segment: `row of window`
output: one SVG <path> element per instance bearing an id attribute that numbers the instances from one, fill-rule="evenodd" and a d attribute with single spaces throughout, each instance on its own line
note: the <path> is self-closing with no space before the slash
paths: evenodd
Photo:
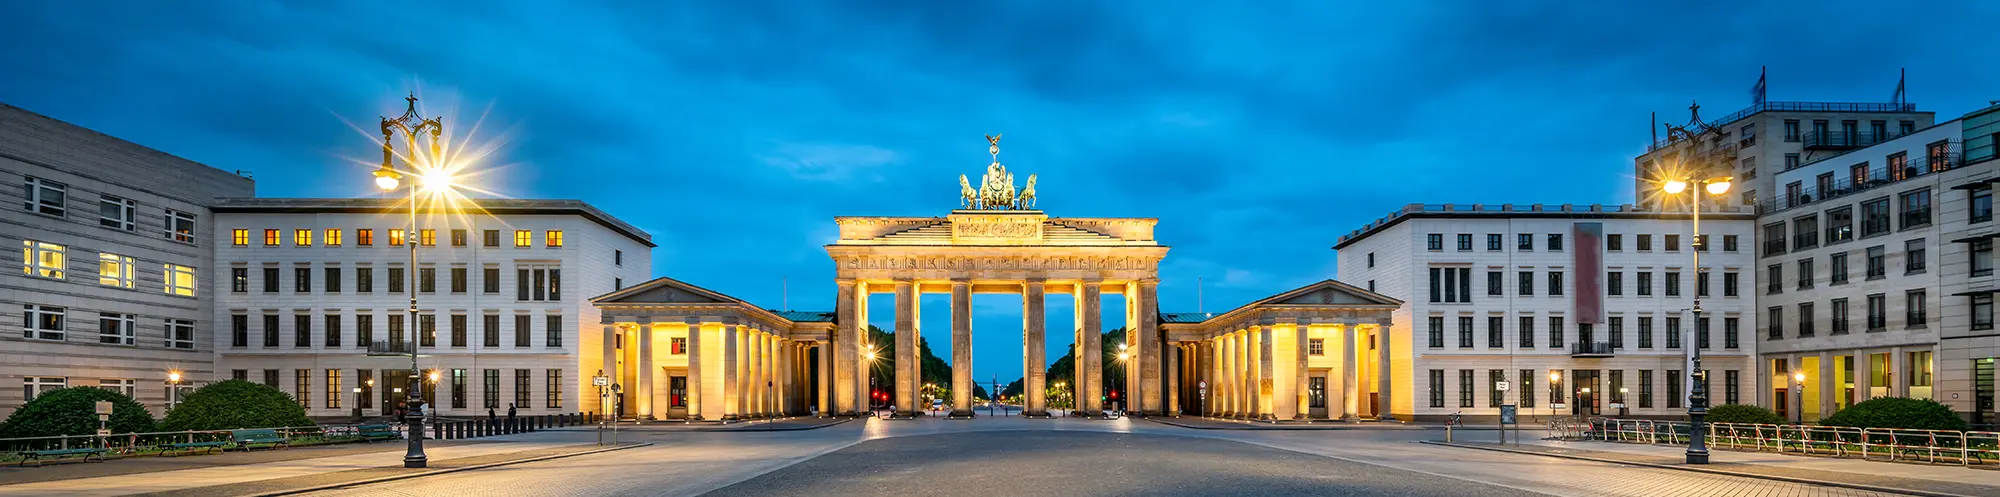
<path id="1" fill-rule="evenodd" d="M 1472 269 L 1468 267 L 1431 267 L 1429 274 L 1430 303 L 1471 303 L 1473 295 Z M 1564 271 L 1545 271 L 1539 279 L 1534 270 L 1521 270 L 1515 275 L 1516 296 L 1536 296 L 1536 281 L 1541 280 L 1546 282 L 1544 289 L 1547 296 L 1563 296 L 1567 290 Z M 1486 270 L 1485 275 L 1485 296 L 1505 297 L 1504 271 Z M 1665 296 L 1672 297 L 1680 296 L 1683 279 L 1681 271 L 1664 271 L 1659 274 Z M 1649 271 L 1634 271 L 1635 283 L 1633 288 L 1638 296 L 1654 296 L 1654 273 Z M 1625 271 L 1607 271 L 1605 293 L 1610 296 L 1626 295 Z M 1724 297 L 1738 297 L 1740 290 L 1740 277 L 1737 271 L 1723 272 L 1722 292 Z M 1697 274 L 1695 285 L 1698 296 L 1710 296 L 1709 272 Z"/>
<path id="2" fill-rule="evenodd" d="M 502 330 L 503 316 L 495 313 L 479 314 L 482 347 L 497 348 L 501 346 L 503 333 L 511 331 L 513 348 L 531 348 L 533 316 L 528 314 L 512 314 L 512 330 Z M 347 315 L 328 312 L 317 320 L 322 327 L 320 335 L 324 348 L 331 349 L 346 347 Z M 308 349 L 313 347 L 315 319 L 311 313 L 292 314 L 291 348 Z M 449 336 L 449 348 L 463 348 L 469 346 L 472 315 L 464 313 L 451 313 L 446 317 Z M 354 348 L 366 348 L 378 339 L 375 314 L 358 313 L 353 315 Z M 280 348 L 284 332 L 282 315 L 269 313 L 260 315 L 261 348 Z M 380 337 L 392 346 L 401 351 L 410 338 L 405 334 L 406 312 L 391 312 L 386 314 L 386 335 Z M 438 314 L 425 312 L 417 314 L 417 324 L 419 347 L 437 347 Z M 250 314 L 231 315 L 231 347 L 249 348 L 252 335 Z M 549 348 L 561 348 L 563 344 L 563 315 L 547 313 L 544 317 L 543 346 Z"/>
<path id="3" fill-rule="evenodd" d="M 62 183 L 30 176 L 26 178 L 24 184 L 25 209 L 30 212 L 59 217 L 67 217 L 66 201 L 68 186 Z M 100 226 L 121 231 L 137 232 L 138 202 L 127 198 L 104 194 L 100 198 Z M 194 234 L 197 216 L 193 213 L 163 208 L 163 239 L 189 244 L 196 243 Z"/>
<path id="4" fill-rule="evenodd" d="M 1788 249 L 1794 251 L 1850 241 L 1855 238 L 1855 218 L 1853 206 L 1842 206 L 1824 211 L 1828 219 L 1822 230 L 1817 213 L 1795 217 L 1789 223 L 1782 221 L 1763 225 L 1764 245 L 1763 256 L 1767 257 L 1786 253 Z M 1933 219 L 1930 190 L 1921 190 L 1901 194 L 1900 230 L 1929 226 Z M 1861 202 L 1861 238 L 1889 234 L 1893 227 L 1888 197 Z M 1974 208 L 1970 210 L 1973 223 L 1991 221 L 1991 190 L 1982 189 L 1975 193 Z M 1788 227 L 1792 234 L 1788 241 L 1787 232 Z M 1978 207 L 1983 200 L 1984 208 Z"/>
<path id="5" fill-rule="evenodd" d="M 404 228 L 387 229 L 387 246 L 403 246 L 406 242 L 426 247 L 437 246 L 436 229 L 420 229 L 412 240 Z M 314 247 L 316 230 L 312 229 L 292 229 L 291 244 L 297 247 Z M 318 242 L 323 246 L 332 247 L 343 246 L 345 230 L 338 228 L 326 228 Z M 284 245 L 284 229 L 263 229 L 261 245 L 269 247 Z M 513 247 L 522 248 L 531 247 L 535 239 L 533 230 L 513 230 L 511 243 Z M 374 246 L 375 229 L 358 228 L 353 230 L 355 246 Z M 564 242 L 563 230 L 544 230 L 542 238 L 544 247 L 561 248 Z M 243 228 L 234 228 L 231 234 L 231 245 L 240 247 L 249 246 L 251 242 L 251 230 Z M 464 247 L 468 245 L 469 230 L 452 228 L 449 232 L 451 247 Z M 501 247 L 501 230 L 483 230 L 482 245 L 486 247 Z"/>
<path id="6" fill-rule="evenodd" d="M 1870 120 L 1870 137 L 1875 137 L 1873 141 L 1880 141 L 1896 136 L 1906 135 L 1916 131 L 1916 122 L 1912 120 L 1899 120 L 1898 131 L 1895 135 L 1888 134 L 1886 120 Z M 1785 119 L 1783 123 L 1783 140 L 1789 142 L 1797 142 L 1801 140 L 1800 119 Z M 1842 137 L 1858 137 L 1848 139 L 1843 143 L 1858 143 L 1859 127 L 1857 120 L 1842 120 L 1841 125 Z M 1824 137 L 1829 135 L 1829 120 L 1818 119 L 1813 121 L 1812 133 L 1816 136 Z M 1742 129 L 1748 141 L 1754 134 L 1754 127 L 1747 126 Z"/>
<path id="7" fill-rule="evenodd" d="M 69 309 L 63 307 L 32 304 L 23 304 L 23 328 L 24 338 L 36 340 L 68 341 L 68 321 Z M 138 346 L 138 325 L 140 318 L 134 314 L 99 312 L 98 317 L 98 343 L 115 345 Z M 160 329 L 163 347 L 190 350 L 195 348 L 194 321 L 187 319 L 164 318 Z"/>
<path id="8" fill-rule="evenodd" d="M 27 276 L 66 281 L 68 274 L 67 246 L 36 240 L 24 240 L 23 255 L 24 272 Z M 133 257 L 101 251 L 98 255 L 98 269 L 99 285 L 133 290 L 137 287 L 137 262 Z M 162 265 L 162 287 L 164 294 L 191 297 L 196 296 L 195 268 L 188 266 L 168 263 Z"/>
<path id="9" fill-rule="evenodd" d="M 1604 250 L 1616 252 L 1625 250 L 1623 234 L 1606 234 Z M 1556 252 L 1564 251 L 1564 234 L 1546 234 L 1545 251 Z M 1534 251 L 1535 235 L 1523 233 L 1517 234 L 1516 251 L 1525 252 Z M 1426 249 L 1432 251 L 1444 251 L 1444 235 L 1439 233 L 1426 234 Z M 1456 251 L 1474 251 L 1474 239 L 1472 234 L 1456 234 Z M 1486 234 L 1485 251 L 1503 251 L 1503 234 Z M 1653 234 L 1635 234 L 1636 251 L 1653 251 Z M 1662 248 L 1666 251 L 1680 251 L 1680 234 L 1664 234 L 1662 238 Z M 1724 252 L 1738 251 L 1738 235 L 1723 235 Z M 1373 252 L 1367 257 L 1368 267 L 1374 267 Z M 1706 250 L 1706 243 L 1696 243 L 1698 250 Z M 1701 242 L 1706 242 L 1709 235 L 1703 235 Z"/>
<path id="10" fill-rule="evenodd" d="M 1577 344 L 1607 343 L 1612 350 L 1625 349 L 1627 315 L 1607 317 L 1601 336 L 1593 323 L 1574 323 L 1573 327 L 1567 325 L 1563 316 L 1549 316 L 1544 319 L 1548 349 L 1562 349 L 1568 346 L 1568 333 L 1574 331 Z M 1485 349 L 1502 349 L 1506 347 L 1506 317 L 1502 315 L 1487 315 L 1484 321 Z M 1537 317 L 1530 315 L 1518 316 L 1514 330 L 1519 348 L 1528 349 L 1537 347 Z M 1474 349 L 1475 345 L 1477 317 L 1468 315 L 1456 316 L 1456 344 L 1458 349 Z M 1628 317 L 1636 325 L 1635 334 L 1637 349 L 1652 349 L 1655 345 L 1655 316 Z M 1447 316 L 1429 316 L 1427 320 L 1427 344 L 1430 349 L 1446 348 Z M 1682 347 L 1681 317 L 1668 316 L 1663 319 L 1664 349 L 1678 349 Z M 1727 316 L 1722 319 L 1723 348 L 1740 349 L 1740 318 Z M 1711 348 L 1710 334 L 1711 317 L 1702 317 L 1697 320 L 1694 340 L 1703 349 Z"/>
<path id="11" fill-rule="evenodd" d="M 1907 329 L 1919 329 L 1928 327 L 1928 295 L 1925 289 L 1905 290 L 1902 307 L 1905 313 L 1904 323 Z M 1981 293 L 1968 296 L 1970 307 L 1970 328 L 1974 330 L 1990 330 L 1994 327 L 1993 294 Z M 1871 332 L 1886 331 L 1888 311 L 1886 293 L 1876 293 L 1865 296 L 1865 330 Z M 1851 332 L 1851 305 L 1847 297 L 1828 300 L 1829 332 L 1835 336 Z M 1819 305 L 1815 302 L 1796 303 L 1796 323 L 1795 338 L 1816 337 Z M 1767 340 L 1785 339 L 1786 306 L 1771 306 L 1766 309 Z"/>
<path id="12" fill-rule="evenodd" d="M 386 411 L 401 405 L 405 398 L 401 387 L 377 388 L 377 371 L 362 369 L 353 371 L 358 383 L 352 387 L 344 387 L 345 378 L 341 369 L 326 369 L 319 372 L 324 381 L 315 385 L 314 369 L 294 369 L 291 392 L 302 408 L 313 409 L 315 386 L 324 387 L 320 405 L 323 409 L 345 409 L 344 401 L 351 396 L 357 404 L 351 408 L 374 409 L 377 395 Z M 481 375 L 482 409 L 515 408 L 531 410 L 534 390 L 531 382 L 533 369 L 512 369 L 511 404 L 502 407 L 502 369 L 484 369 L 478 371 Z M 427 405 L 438 406 L 437 391 L 448 390 L 449 409 L 468 409 L 468 369 L 455 368 L 447 371 L 431 370 L 429 374 L 439 375 L 436 383 L 424 378 L 425 385 L 419 391 Z M 547 409 L 563 409 L 563 373 L 561 369 L 545 369 L 542 390 L 543 405 Z M 264 369 L 261 382 L 274 388 L 284 388 L 280 383 L 281 369 Z M 396 379 L 390 385 L 405 384 L 409 370 L 380 370 L 379 378 Z M 233 379 L 249 381 L 249 370 L 237 369 L 231 372 Z"/>
<path id="13" fill-rule="evenodd" d="M 1990 276 L 1994 271 L 1993 242 L 1989 237 L 1963 241 L 1968 245 L 1967 257 L 1970 276 L 1977 277 Z M 1923 238 L 1905 241 L 1904 264 L 1904 275 L 1920 274 L 1927 271 L 1927 246 Z M 1878 245 L 1865 249 L 1864 272 L 1866 280 L 1874 280 L 1886 277 L 1886 246 Z M 1848 251 L 1828 254 L 1829 277 L 1827 281 L 1831 285 L 1842 285 L 1850 282 Z M 1814 289 L 1817 283 L 1816 258 L 1797 259 L 1795 285 L 1798 290 Z M 1767 265 L 1766 295 L 1782 294 L 1785 287 L 1783 283 L 1784 264 L 1780 263 Z"/>
<path id="14" fill-rule="evenodd" d="M 1507 382 L 1507 370 L 1489 369 L 1485 387 L 1488 408 L 1498 408 L 1505 404 L 1509 393 L 1513 394 L 1520 408 L 1532 408 L 1536 406 L 1537 379 L 1551 379 L 1546 397 L 1551 404 L 1565 403 L 1565 395 L 1574 396 L 1579 412 L 1595 413 L 1605 408 L 1601 402 L 1620 404 L 1628 403 L 1628 395 L 1637 394 L 1636 409 L 1649 409 L 1655 406 L 1654 370 L 1637 370 L 1637 392 L 1631 392 L 1624 382 L 1626 370 L 1572 370 L 1567 378 L 1558 373 L 1552 378 L 1542 378 L 1534 369 L 1523 369 L 1518 372 L 1518 382 L 1503 390 L 1501 384 Z M 1457 372 L 1457 408 L 1473 408 L 1476 404 L 1476 370 L 1460 368 Z M 1446 387 L 1446 369 L 1430 369 L 1428 373 L 1428 398 L 1430 408 L 1445 408 L 1448 394 Z M 1685 381 L 1681 370 L 1666 370 L 1664 377 L 1666 391 L 1666 409 L 1682 408 Z M 1740 404 L 1741 378 L 1739 370 L 1724 370 L 1722 401 L 1726 404 Z M 1695 380 L 1703 383 L 1704 391 L 1715 392 L 1708 376 L 1704 373 Z"/>
<path id="15" fill-rule="evenodd" d="M 64 377 L 31 377 L 23 377 L 23 395 L 24 403 L 49 392 L 69 387 L 69 379 Z M 98 379 L 96 387 L 122 394 L 128 397 L 136 397 L 136 379 L 108 379 Z"/>
<path id="16" fill-rule="evenodd" d="M 515 269 L 516 301 L 561 301 L 561 267 L 549 264 L 516 264 Z M 321 268 L 320 291 L 326 294 L 339 294 L 345 291 L 345 269 L 329 265 Z M 296 293 L 312 293 L 315 289 L 314 281 L 315 272 L 310 264 L 300 263 L 292 267 L 292 291 Z M 462 266 L 448 267 L 448 293 L 462 294 L 469 292 L 471 275 L 470 268 Z M 353 272 L 353 290 L 359 294 L 375 293 L 375 267 L 354 267 Z M 438 267 L 419 266 L 417 270 L 415 284 L 419 293 L 438 293 Z M 495 265 L 481 267 L 480 277 L 481 293 L 498 294 L 501 290 L 501 268 Z M 263 266 L 260 272 L 261 292 L 278 293 L 282 287 L 282 267 Z M 231 267 L 230 293 L 248 293 L 252 285 L 250 267 Z M 405 267 L 386 267 L 386 293 L 404 293 L 407 280 Z M 622 287 L 622 279 L 615 284 Z"/>

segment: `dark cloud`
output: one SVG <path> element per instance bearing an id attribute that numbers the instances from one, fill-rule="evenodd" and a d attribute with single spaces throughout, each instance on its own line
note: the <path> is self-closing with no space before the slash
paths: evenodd
<path id="1" fill-rule="evenodd" d="M 1639 6 L 1616 2 L 1164 2 L 1046 1 L 993 5 L 924 1 L 811 2 L 757 1 L 622 5 L 528 2 L 441 5 L 388 2 L 9 3 L 0 7 L 12 29 L 0 32 L 0 100 L 217 166 L 254 171 L 266 196 L 336 196 L 368 193 L 359 172 L 374 151 L 368 127 L 377 115 L 397 113 L 412 89 L 461 126 L 483 121 L 482 139 L 504 142 L 485 183 L 510 197 L 581 198 L 656 234 L 655 270 L 774 307 L 788 299 L 794 309 L 831 308 L 831 268 L 823 250 L 835 215 L 939 215 L 956 203 L 956 175 L 978 174 L 986 161 L 981 133 L 1006 132 L 1003 160 L 1018 173 L 1038 173 L 1042 205 L 1054 215 L 1159 217 L 1159 239 L 1173 247 L 1163 271 L 1162 308 L 1192 309 L 1200 278 L 1203 308 L 1221 310 L 1332 274 L 1334 238 L 1408 203 L 1619 203 L 1631 201 L 1630 163 L 1649 135 L 1646 112 L 1681 121 L 1691 99 L 1715 117 L 1742 107 L 1760 66 L 1770 66 L 1773 100 L 1887 100 L 1899 67 L 1911 70 L 1911 98 L 1947 118 L 1995 99 L 1995 71 L 1978 62 L 1997 47 L 1983 25 L 2000 7 L 1959 2 L 1686 2 Z M 1012 333 L 996 332 L 980 342 L 979 377 L 1019 375 Z M 1018 327 L 1009 314 L 977 320 L 982 332 Z M 949 329 L 941 307 L 928 313 L 927 330 Z"/>

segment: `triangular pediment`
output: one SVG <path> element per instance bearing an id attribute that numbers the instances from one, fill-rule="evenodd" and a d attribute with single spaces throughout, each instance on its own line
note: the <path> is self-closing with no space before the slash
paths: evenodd
<path id="1" fill-rule="evenodd" d="M 1401 301 L 1387 296 L 1333 280 L 1325 280 L 1268 298 L 1264 303 L 1284 305 L 1384 305 L 1401 306 Z"/>
<path id="2" fill-rule="evenodd" d="M 669 278 L 661 277 L 638 285 L 593 298 L 591 302 L 603 304 L 612 303 L 634 304 L 645 303 L 674 304 L 736 303 L 743 303 L 740 300 L 690 284 Z"/>

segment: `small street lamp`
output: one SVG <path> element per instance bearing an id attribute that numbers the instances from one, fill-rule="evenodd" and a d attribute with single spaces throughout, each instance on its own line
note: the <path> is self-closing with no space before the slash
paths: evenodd
<path id="1" fill-rule="evenodd" d="M 177 406 L 180 388 L 183 378 L 181 371 L 170 371 L 167 376 L 167 382 L 169 386 L 168 411 L 170 411 Z"/>
<path id="2" fill-rule="evenodd" d="M 1620 411 L 1620 417 L 1626 417 L 1629 411 L 1628 404 L 1630 402 L 1628 394 L 1628 389 L 1624 387 L 1620 387 L 1619 390 L 1618 402 Z"/>
<path id="3" fill-rule="evenodd" d="M 1555 400 L 1559 401 L 1561 389 L 1561 374 L 1560 370 L 1550 370 L 1549 377 L 1551 384 L 1551 392 L 1556 396 Z M 1555 402 L 1550 402 L 1551 417 L 1557 416 Z"/>
<path id="4" fill-rule="evenodd" d="M 1797 400 L 1794 411 L 1795 422 L 1798 424 L 1803 424 L 1804 403 L 1804 382 L 1806 378 L 1806 374 L 1801 370 L 1795 372 L 1791 375 L 1794 382 L 1794 396 Z"/>
<path id="5" fill-rule="evenodd" d="M 353 415 L 358 423 L 363 414 L 361 405 L 363 388 L 359 387 L 354 387 L 352 390 L 355 396 L 355 400 L 353 410 Z"/>

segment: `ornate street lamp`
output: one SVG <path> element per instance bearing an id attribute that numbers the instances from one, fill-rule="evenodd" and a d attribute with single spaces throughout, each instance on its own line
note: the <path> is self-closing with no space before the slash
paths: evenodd
<path id="1" fill-rule="evenodd" d="M 393 144 L 400 133 L 411 155 L 404 161 L 413 164 L 418 138 L 426 133 L 430 135 L 430 157 L 433 162 L 441 160 L 441 137 L 443 125 L 441 118 L 423 118 L 414 106 L 418 99 L 413 94 L 407 98 L 408 106 L 404 114 L 395 118 L 383 117 L 381 121 L 383 161 L 380 168 L 373 173 L 376 185 L 385 192 L 397 189 L 406 175 L 421 179 L 421 187 L 434 191 L 445 191 L 452 187 L 448 170 L 435 163 L 429 165 L 429 170 L 418 170 L 411 164 L 411 175 L 395 169 Z M 424 331 L 418 326 L 416 248 L 419 241 L 417 223 L 419 185 L 413 181 L 408 187 L 409 226 L 405 234 L 409 260 L 407 289 L 410 297 L 406 321 L 414 332 L 409 336 L 410 380 L 406 398 L 409 431 L 407 452 L 404 461 L 406 468 L 427 468 L 427 458 L 423 446 L 424 432 L 419 391 L 418 338 Z"/>
<path id="2" fill-rule="evenodd" d="M 170 411 L 177 406 L 180 388 L 183 378 L 181 371 L 170 371 L 167 376 L 167 382 L 169 386 L 168 411 Z"/>
<path id="3" fill-rule="evenodd" d="M 1704 249 L 1704 239 L 1700 230 L 1700 208 L 1704 195 L 1720 197 L 1730 191 L 1732 176 L 1710 176 L 1712 170 L 1731 170 L 1734 164 L 1710 164 L 1711 160 L 1701 149 L 1704 140 L 1719 139 L 1722 132 L 1703 121 L 1698 114 L 1699 104 L 1690 106 L 1692 120 L 1686 125 L 1665 125 L 1669 141 L 1687 142 L 1689 149 L 1682 170 L 1669 173 L 1667 177 L 1660 178 L 1662 192 L 1671 197 L 1687 192 L 1691 196 L 1693 265 L 1695 269 L 1695 281 L 1699 283 L 1704 270 L 1700 263 L 1700 256 Z M 1685 463 L 1690 464 L 1709 464 L 1709 455 L 1706 439 L 1705 417 L 1708 406 L 1706 373 L 1701 364 L 1703 344 L 1692 339 L 1690 376 L 1694 384 L 1689 390 L 1690 444 L 1685 453 Z M 1700 326 L 1703 311 L 1700 301 L 1702 288 L 1696 288 L 1691 309 L 1696 328 Z M 1697 339 L 1699 331 L 1691 330 Z"/>

